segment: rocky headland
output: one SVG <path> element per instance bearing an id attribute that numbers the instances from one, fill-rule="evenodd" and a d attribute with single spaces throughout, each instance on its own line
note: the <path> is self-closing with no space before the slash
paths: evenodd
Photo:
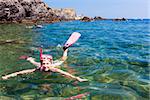
<path id="1" fill-rule="evenodd" d="M 32 24 L 40 22 L 49 23 L 51 23 L 61 21 L 75 20 L 79 20 L 82 21 L 87 22 L 95 20 L 108 20 L 105 18 L 99 17 L 99 16 L 92 18 L 85 16 L 78 16 L 76 15 L 76 11 L 74 9 L 70 8 L 59 9 L 53 8 L 50 7 L 41 0 L 0 0 L 0 23 L 21 23 Z M 124 18 L 120 19 L 116 18 L 118 19 L 111 19 L 114 21 L 126 21 L 126 19 Z"/>
<path id="2" fill-rule="evenodd" d="M 0 0 L 0 22 L 3 23 L 15 22 L 18 23 L 35 23 L 40 21 L 50 23 L 59 21 L 64 20 L 74 20 L 76 16 L 76 13 L 74 9 L 70 8 L 61 9 L 51 8 L 41 0 Z"/>

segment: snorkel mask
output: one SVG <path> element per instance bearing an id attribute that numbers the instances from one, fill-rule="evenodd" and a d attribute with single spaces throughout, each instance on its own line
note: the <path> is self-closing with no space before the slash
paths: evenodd
<path id="1" fill-rule="evenodd" d="M 45 54 L 42 53 L 42 48 L 40 48 L 40 61 L 42 65 L 43 60 L 47 60 L 51 62 L 52 64 L 53 58 L 51 55 Z"/>

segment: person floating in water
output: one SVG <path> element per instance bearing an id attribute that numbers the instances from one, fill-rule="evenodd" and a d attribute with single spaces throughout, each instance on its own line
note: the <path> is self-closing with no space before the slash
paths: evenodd
<path id="1" fill-rule="evenodd" d="M 87 81 L 87 79 L 83 79 L 79 77 L 77 77 L 73 75 L 58 68 L 56 68 L 65 62 L 63 61 L 66 61 L 68 53 L 68 47 L 70 46 L 64 46 L 63 48 L 64 52 L 63 55 L 60 60 L 57 60 L 53 61 L 53 57 L 51 55 L 43 54 L 42 52 L 42 48 L 40 48 L 40 62 L 36 62 L 34 58 L 32 57 L 22 56 L 21 59 L 25 59 L 34 65 L 38 67 L 37 68 L 31 69 L 29 69 L 13 73 L 8 75 L 2 76 L 2 79 L 6 80 L 7 79 L 11 77 L 18 76 L 16 75 L 22 74 L 26 74 L 31 73 L 36 71 L 37 70 L 44 71 L 48 72 L 47 71 L 57 72 L 70 77 L 77 80 L 81 82 L 86 81 Z"/>
<path id="2" fill-rule="evenodd" d="M 64 63 L 65 60 L 66 62 L 68 51 L 68 47 L 66 50 L 65 48 L 63 55 L 60 59 L 61 60 L 57 60 L 53 61 L 53 57 L 50 55 L 44 54 L 42 53 L 42 49 L 40 49 L 40 62 L 36 62 L 35 60 L 36 59 L 32 57 L 22 56 L 21 59 L 25 59 L 37 67 L 38 68 L 30 69 L 29 69 L 13 73 L 2 77 L 2 79 L 6 80 L 7 79 L 11 77 L 18 76 L 16 75 L 31 73 L 36 71 L 37 70 L 44 71 L 48 72 L 47 71 L 57 72 L 70 77 L 77 80 L 81 82 L 86 81 L 87 81 L 87 79 L 83 79 L 79 77 L 77 77 L 73 75 L 58 68 L 57 67 Z"/>

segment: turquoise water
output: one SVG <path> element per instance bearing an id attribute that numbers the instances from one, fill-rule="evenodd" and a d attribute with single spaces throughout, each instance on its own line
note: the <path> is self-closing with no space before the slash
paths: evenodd
<path id="1" fill-rule="evenodd" d="M 72 32 L 80 32 L 82 36 L 69 50 L 68 59 L 60 68 L 75 75 L 90 80 L 87 82 L 78 82 L 72 79 L 63 76 L 59 74 L 55 73 L 36 72 L 31 74 L 23 75 L 18 76 L 5 81 L 0 79 L 0 97 L 3 99 L 39 99 L 62 100 L 65 98 L 69 97 L 86 92 L 90 92 L 90 94 L 82 99 L 87 100 L 148 100 L 149 98 L 150 81 L 149 79 L 150 75 L 149 72 L 150 38 L 150 20 L 132 20 L 116 22 L 116 21 L 107 20 L 105 21 L 83 22 L 78 21 L 62 22 L 51 24 L 44 24 L 42 29 L 25 29 L 25 25 L 18 25 L 14 24 L 6 25 L 0 25 L 0 40 L 2 43 L 0 43 L 0 57 L 1 55 L 0 64 L 0 76 L 5 75 L 17 71 L 30 68 L 36 67 L 24 60 L 18 60 L 19 56 L 24 55 L 28 55 L 36 58 L 36 61 L 39 61 L 39 52 L 38 48 L 43 46 L 44 53 L 53 55 L 54 59 L 60 58 L 63 52 L 61 45 L 62 46 Z M 8 43 L 4 43 L 4 41 L 8 40 L 13 40 L 18 42 Z"/>

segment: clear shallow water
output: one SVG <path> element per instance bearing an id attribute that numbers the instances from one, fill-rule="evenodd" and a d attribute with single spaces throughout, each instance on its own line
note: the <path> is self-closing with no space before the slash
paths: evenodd
<path id="1" fill-rule="evenodd" d="M 66 40 L 72 32 L 76 31 L 81 33 L 81 37 L 77 43 L 70 47 L 69 55 L 68 59 L 64 65 L 62 65 L 62 69 L 71 73 L 77 76 L 89 79 L 89 82 L 80 83 L 56 73 L 52 73 L 36 72 L 31 74 L 18 76 L 19 77 L 12 78 L 6 81 L 0 80 L 0 94 L 1 98 L 6 99 L 14 98 L 15 99 L 48 99 L 61 99 L 87 92 L 91 94 L 83 99 L 102 100 L 139 100 L 143 99 L 148 100 L 149 96 L 149 90 L 150 84 L 149 75 L 149 55 L 150 41 L 149 20 L 131 20 L 123 22 L 117 22 L 107 20 L 109 21 L 82 22 L 78 21 L 69 22 L 65 22 L 50 24 L 45 24 L 42 29 L 32 29 L 34 30 L 25 29 L 25 25 L 0 25 L 0 41 L 11 40 L 20 41 L 22 42 L 9 43 L 0 45 L 0 57 L 1 55 L 0 64 L 0 75 L 3 75 L 20 70 L 30 68 L 36 67 L 28 62 L 23 60 L 19 60 L 18 57 L 22 55 L 27 55 L 35 57 L 38 62 L 39 60 L 39 52 L 38 48 L 42 46 L 44 49 L 44 53 L 52 54 L 54 57 L 54 59 L 60 58 L 63 52 L 60 46 L 64 44 Z"/>

